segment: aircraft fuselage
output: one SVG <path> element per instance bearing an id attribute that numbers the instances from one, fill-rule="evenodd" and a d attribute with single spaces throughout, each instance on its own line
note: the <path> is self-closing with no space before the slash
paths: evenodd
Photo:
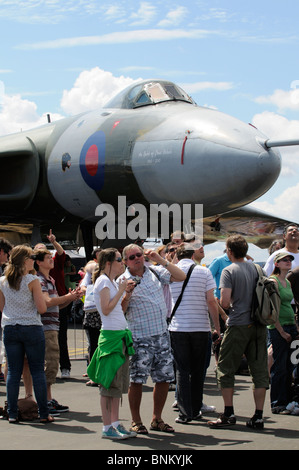
<path id="1" fill-rule="evenodd" d="M 193 204 L 203 204 L 204 216 L 208 217 L 233 210 L 252 202 L 270 189 L 278 177 L 281 169 L 281 160 L 279 152 L 265 145 L 267 137 L 252 126 L 215 110 L 197 106 L 190 100 L 167 99 L 136 107 L 123 105 L 107 107 L 48 124 L 40 128 L 0 138 L 0 153 L 3 176 L 5 182 L 0 191 L 0 212 L 2 221 L 29 222 L 40 225 L 58 223 L 63 220 L 78 224 L 84 221 L 96 222 L 95 209 L 101 203 L 116 205 L 119 194 L 125 196 L 128 204 L 141 203 L 145 205 L 166 203 Z M 133 86 L 120 97 L 132 94 Z"/>

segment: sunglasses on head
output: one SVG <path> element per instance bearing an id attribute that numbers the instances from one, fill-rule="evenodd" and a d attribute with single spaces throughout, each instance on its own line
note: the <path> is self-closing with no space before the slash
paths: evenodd
<path id="1" fill-rule="evenodd" d="M 126 259 L 133 260 L 135 259 L 135 257 L 139 258 L 143 256 L 143 253 L 135 253 L 137 254 L 133 254 L 127 257 L 129 258 Z"/>

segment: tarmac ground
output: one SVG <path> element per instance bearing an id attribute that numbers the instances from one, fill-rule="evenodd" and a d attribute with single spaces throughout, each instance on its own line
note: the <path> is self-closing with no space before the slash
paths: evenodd
<path id="1" fill-rule="evenodd" d="M 148 465 L 165 464 L 185 466 L 196 463 L 200 455 L 199 451 L 234 450 L 299 450 L 299 416 L 287 415 L 274 415 L 270 411 L 268 391 L 264 410 L 265 428 L 261 432 L 246 427 L 246 421 L 254 412 L 251 382 L 249 375 L 236 375 L 234 404 L 237 424 L 229 428 L 219 429 L 212 429 L 207 425 L 207 421 L 223 411 L 223 403 L 221 395 L 216 385 L 213 356 L 206 378 L 204 390 L 204 403 L 216 406 L 216 413 L 204 414 L 201 421 L 195 421 L 185 425 L 175 423 L 176 413 L 172 408 L 175 392 L 169 391 L 162 419 L 175 428 L 175 433 L 168 434 L 150 430 L 153 385 L 150 380 L 144 387 L 141 407 L 143 421 L 149 431 L 149 435 L 143 435 L 120 441 L 112 441 L 101 438 L 102 423 L 98 387 L 86 387 L 87 378 L 82 375 L 86 372 L 86 360 L 82 359 L 86 345 L 83 331 L 73 332 L 72 327 L 69 331 L 70 338 L 69 345 L 72 366 L 70 379 L 62 380 L 59 375 L 53 388 L 53 395 L 61 404 L 69 406 L 69 412 L 61 414 L 52 424 L 42 424 L 38 421 L 11 424 L 5 419 L 0 420 L 0 449 L 9 451 L 20 450 L 52 450 L 101 451 L 101 462 L 116 465 L 125 464 L 130 466 L 144 468 Z M 131 418 L 127 395 L 124 395 L 120 409 L 120 421 L 129 429 Z M 6 397 L 5 382 L 0 384 L 0 406 L 4 406 Z M 24 388 L 21 382 L 20 398 L 24 398 Z M 74 333 L 76 338 L 76 350 L 74 350 Z M 78 352 L 83 343 L 82 353 Z"/>

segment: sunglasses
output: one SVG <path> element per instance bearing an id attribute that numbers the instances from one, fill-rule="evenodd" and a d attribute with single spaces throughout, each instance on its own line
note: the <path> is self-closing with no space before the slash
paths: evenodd
<path id="1" fill-rule="evenodd" d="M 130 255 L 127 259 L 131 260 L 131 261 L 135 259 L 135 257 L 139 258 L 143 256 L 143 253 L 138 253 Z"/>
<path id="2" fill-rule="evenodd" d="M 34 260 L 38 259 L 37 258 L 37 255 L 31 255 L 30 254 L 29 259 Z"/>
<path id="3" fill-rule="evenodd" d="M 279 261 L 288 262 L 292 262 L 292 259 L 290 258 L 284 258 Z"/>
<path id="4" fill-rule="evenodd" d="M 121 261 L 122 263 L 122 258 L 121 257 L 117 257 L 114 261 L 116 261 L 120 263 Z"/>
<path id="5" fill-rule="evenodd" d="M 171 248 L 166 251 L 170 253 L 177 251 L 176 250 L 178 249 L 176 248 Z"/>

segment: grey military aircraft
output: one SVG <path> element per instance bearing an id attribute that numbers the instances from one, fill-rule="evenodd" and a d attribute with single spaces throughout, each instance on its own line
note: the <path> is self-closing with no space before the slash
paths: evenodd
<path id="1" fill-rule="evenodd" d="M 83 244 L 88 254 L 93 246 L 104 242 L 96 239 L 94 230 L 99 218 L 96 214 L 96 208 L 106 205 L 116 208 L 120 195 L 126 198 L 126 206 L 161 204 L 203 204 L 204 236 L 206 242 L 211 242 L 233 232 L 243 233 L 260 246 L 269 246 L 272 237 L 277 237 L 286 221 L 253 211 L 246 206 L 269 190 L 278 178 L 281 168 L 281 156 L 275 146 L 299 144 L 299 141 L 283 142 L 271 141 L 254 127 L 225 114 L 196 104 L 183 90 L 172 82 L 161 80 L 144 80 L 132 84 L 100 109 L 48 123 L 41 127 L 0 138 L 1 183 L 0 192 L 0 233 L 15 243 L 26 241 L 33 243 L 39 239 L 44 239 L 51 228 L 58 239 L 68 247 Z"/>

